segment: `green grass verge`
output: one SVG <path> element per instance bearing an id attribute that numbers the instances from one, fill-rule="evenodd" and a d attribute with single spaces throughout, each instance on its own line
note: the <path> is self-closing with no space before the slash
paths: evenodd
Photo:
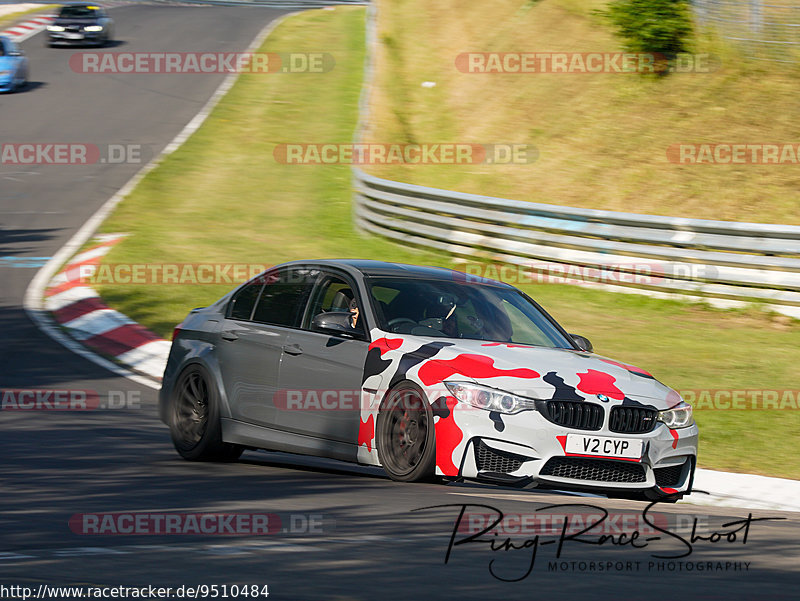
<path id="1" fill-rule="evenodd" d="M 352 224 L 349 166 L 289 166 L 276 163 L 272 153 L 276 144 L 286 142 L 349 141 L 355 128 L 364 54 L 364 9 L 341 6 L 333 11 L 314 11 L 289 18 L 268 38 L 262 50 L 270 52 L 318 51 L 322 48 L 336 56 L 336 68 L 329 73 L 312 75 L 243 75 L 201 129 L 186 144 L 149 175 L 103 226 L 102 231 L 131 233 L 106 257 L 106 263 L 272 263 L 301 258 L 356 257 L 451 266 L 450 258 L 416 251 L 356 232 Z M 755 311 L 725 312 L 680 303 L 559 285 L 522 285 L 570 330 L 590 337 L 599 353 L 642 366 L 676 389 L 794 388 L 800 380 L 800 327 Z M 702 411 L 696 416 L 702 429 L 700 465 L 708 467 L 800 478 L 800 458 L 790 454 L 775 462 L 775 447 L 791 445 L 800 435 L 798 412 Z M 100 286 L 101 295 L 113 306 L 166 337 L 192 307 L 207 305 L 232 286 L 184 285 Z"/>
<path id="2" fill-rule="evenodd" d="M 800 106 L 795 97 L 800 66 L 745 60 L 738 50 L 714 38 L 712 32 L 699 32 L 692 41 L 694 52 L 713 55 L 719 68 L 709 73 L 677 73 L 661 78 L 631 74 L 530 73 L 526 74 L 471 74 L 458 71 L 454 59 L 463 52 L 620 52 L 623 43 L 594 11 L 605 6 L 607 0 L 519 0 L 500 3 L 414 0 L 380 0 L 376 92 L 371 109 L 374 122 L 370 141 L 381 143 L 513 143 L 534 145 L 539 157 L 530 165 L 399 165 L 370 167 L 370 173 L 390 179 L 480 194 L 570 206 L 696 218 L 800 224 L 797 194 L 798 164 L 747 165 L 677 164 L 668 161 L 667 149 L 674 144 L 748 143 L 753 144 L 795 143 L 800 137 Z M 436 82 L 435 87 L 422 87 L 421 82 Z"/>

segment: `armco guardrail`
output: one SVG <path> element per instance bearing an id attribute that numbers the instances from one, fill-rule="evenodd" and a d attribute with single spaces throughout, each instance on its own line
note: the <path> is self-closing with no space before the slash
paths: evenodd
<path id="1" fill-rule="evenodd" d="M 577 267 L 591 268 L 624 275 L 599 282 L 612 289 L 705 298 L 718 305 L 760 301 L 785 314 L 800 317 L 800 226 L 731 222 L 644 215 L 559 206 L 474 195 L 391 181 L 372 176 L 354 168 L 355 216 L 359 228 L 407 244 L 439 250 L 471 259 L 517 265 L 541 273 L 569 273 Z"/>

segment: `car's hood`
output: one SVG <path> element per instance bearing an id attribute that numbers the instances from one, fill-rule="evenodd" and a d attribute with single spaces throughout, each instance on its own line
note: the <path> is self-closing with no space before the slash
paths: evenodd
<path id="1" fill-rule="evenodd" d="M 678 393 L 661 383 L 646 371 L 596 354 L 573 350 L 548 348 L 470 340 L 435 339 L 404 335 L 386 334 L 386 338 L 403 338 L 403 351 L 435 342 L 446 345 L 427 361 L 435 365 L 420 369 L 419 376 L 422 380 L 470 380 L 495 388 L 534 398 L 549 399 L 597 400 L 599 394 L 604 396 L 608 402 L 639 402 L 664 409 L 674 406 L 680 399 Z"/>

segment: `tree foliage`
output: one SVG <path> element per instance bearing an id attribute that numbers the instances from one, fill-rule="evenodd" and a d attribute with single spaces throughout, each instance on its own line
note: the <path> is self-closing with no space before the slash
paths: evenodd
<path id="1" fill-rule="evenodd" d="M 625 50 L 632 52 L 646 52 L 672 55 L 687 51 L 687 44 L 693 30 L 690 4 L 688 0 L 613 0 L 604 13 L 616 27 L 617 34 L 625 40 Z"/>

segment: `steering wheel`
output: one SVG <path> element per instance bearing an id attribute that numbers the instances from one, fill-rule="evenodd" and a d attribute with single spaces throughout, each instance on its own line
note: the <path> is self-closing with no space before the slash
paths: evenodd
<path id="1" fill-rule="evenodd" d="M 391 320 L 387 323 L 392 332 L 397 333 L 398 326 L 404 323 L 408 323 L 413 325 L 415 327 L 419 324 L 410 318 L 403 317 L 399 317 Z"/>

